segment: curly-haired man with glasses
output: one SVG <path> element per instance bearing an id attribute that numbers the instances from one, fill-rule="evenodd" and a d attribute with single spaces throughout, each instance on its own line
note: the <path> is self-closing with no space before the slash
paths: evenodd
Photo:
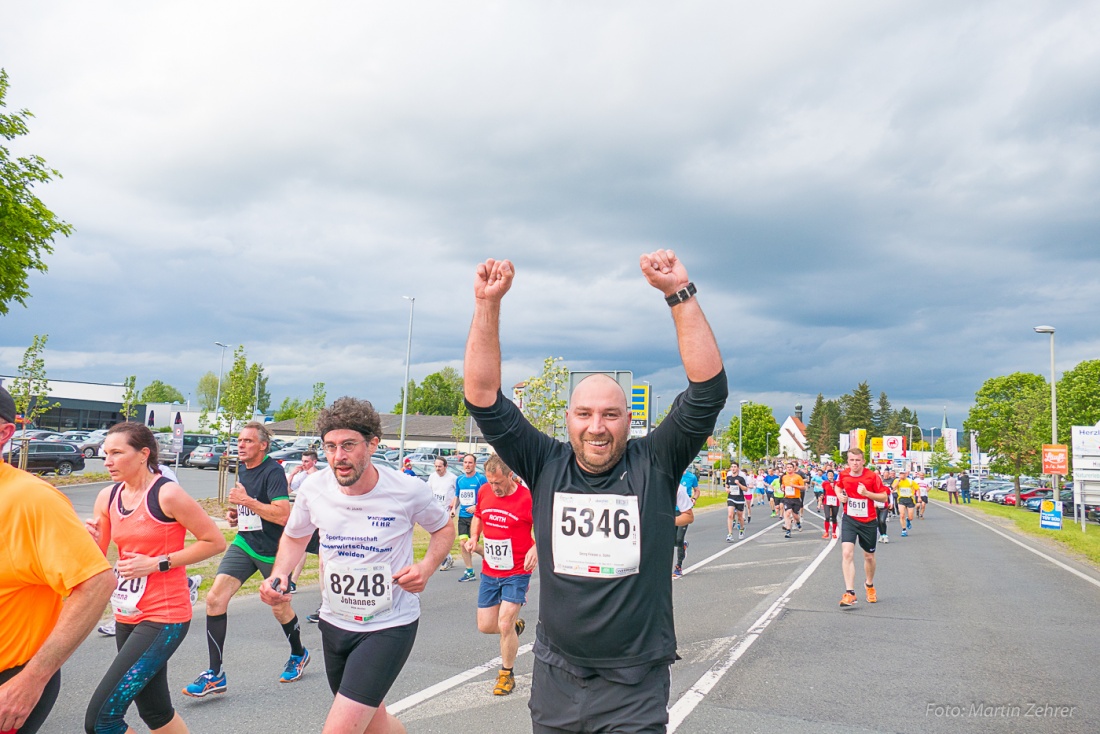
<path id="1" fill-rule="evenodd" d="M 384 699 L 412 650 L 420 614 L 419 595 L 452 546 L 456 534 L 445 509 L 435 499 L 427 483 L 371 462 L 381 436 L 380 418 L 370 402 L 344 396 L 318 414 L 317 425 L 329 467 L 308 477 L 300 488 L 281 541 L 272 574 L 261 587 L 261 598 L 272 606 L 289 601 L 287 581 L 315 530 L 320 530 L 320 554 L 323 562 L 322 601 L 319 624 L 329 685 L 335 697 L 324 727 L 325 731 L 405 731 L 400 722 L 385 709 Z M 412 544 L 413 530 L 417 523 L 432 535 L 424 558 L 415 563 Z"/>

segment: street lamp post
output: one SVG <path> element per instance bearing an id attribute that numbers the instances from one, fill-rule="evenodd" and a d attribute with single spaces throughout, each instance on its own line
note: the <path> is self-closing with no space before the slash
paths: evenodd
<path id="1" fill-rule="evenodd" d="M 929 429 L 930 431 L 930 443 L 933 453 L 935 448 L 935 440 L 934 438 L 936 430 L 941 430 L 941 439 L 942 437 L 942 431 L 939 426 L 933 426 Z M 923 434 L 923 428 L 922 430 L 922 436 Z M 926 464 L 928 463 L 926 460 Z"/>
<path id="2" fill-rule="evenodd" d="M 652 394 L 652 386 L 650 382 L 646 380 L 641 380 L 647 387 L 646 396 L 647 394 L 647 403 L 646 407 L 647 419 L 646 426 L 647 432 L 652 429 L 653 421 L 652 422 L 653 417 L 650 410 L 650 397 Z"/>
<path id="3" fill-rule="evenodd" d="M 769 431 L 766 435 L 766 449 L 765 460 L 770 456 L 770 436 L 772 435 Z"/>
<path id="4" fill-rule="evenodd" d="M 1052 426 L 1051 431 L 1051 444 L 1058 444 L 1057 429 L 1057 417 L 1055 369 L 1055 346 L 1054 342 L 1055 332 L 1055 327 L 1048 325 L 1034 326 L 1034 332 L 1049 334 L 1050 338 L 1051 409 Z M 1058 474 L 1051 474 L 1052 500 L 1057 502 L 1059 497 Z M 1085 531 L 1084 517 L 1082 517 L 1082 530 Z"/>
<path id="5" fill-rule="evenodd" d="M 658 419 L 659 415 L 659 405 L 660 395 L 654 395 L 654 423 Z"/>
<path id="6" fill-rule="evenodd" d="M 739 430 L 738 453 L 738 465 L 740 465 L 743 459 L 743 452 L 742 448 L 743 436 L 743 422 L 742 418 L 743 412 L 743 406 L 749 401 L 745 400 L 740 400 L 739 409 Z"/>
<path id="7" fill-rule="evenodd" d="M 401 296 L 410 302 L 410 313 L 408 333 L 405 372 L 403 388 L 402 414 L 399 453 L 399 460 L 403 460 L 405 455 L 405 448 L 409 383 L 409 377 L 413 323 L 415 301 L 415 297 Z"/>
<path id="8" fill-rule="evenodd" d="M 910 452 L 912 451 L 912 430 L 915 426 L 915 424 L 902 422 L 902 425 L 909 428 L 908 437 L 907 451 Z M 911 460 L 910 463 L 911 466 Z"/>
<path id="9" fill-rule="evenodd" d="M 215 422 L 220 428 L 220 419 L 219 415 L 220 409 L 220 397 L 224 367 L 224 362 L 225 350 L 229 346 L 220 342 L 215 342 L 215 345 L 221 348 L 221 364 L 219 372 L 215 411 Z"/>

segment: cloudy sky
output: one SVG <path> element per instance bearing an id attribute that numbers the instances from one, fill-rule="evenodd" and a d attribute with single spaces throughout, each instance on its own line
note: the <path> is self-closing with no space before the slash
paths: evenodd
<path id="1" fill-rule="evenodd" d="M 795 403 L 847 393 L 862 379 L 935 425 L 944 408 L 957 427 L 985 378 L 1017 371 L 1049 372 L 1048 340 L 1031 327 L 1056 325 L 1058 372 L 1100 355 L 1096 302 L 1100 271 L 1100 5 L 1095 2 L 835 2 L 714 2 L 24 3 L 6 6 L 0 30 L 0 65 L 10 74 L 9 109 L 29 108 L 37 117 L 12 152 L 40 154 L 65 176 L 39 194 L 77 232 L 58 243 L 47 274 L 31 276 L 32 300 L 0 320 L 0 374 L 12 374 L 33 334 L 48 333 L 47 367 L 51 378 L 114 382 L 136 373 L 139 387 L 159 378 L 191 395 L 202 372 L 219 369 L 218 341 L 241 345 L 267 368 L 275 403 L 325 381 L 329 397 L 353 393 L 388 411 L 400 396 L 411 295 L 416 298 L 411 373 L 414 379 L 461 361 L 477 261 L 510 257 L 518 273 L 503 316 L 504 380 L 509 385 L 537 372 L 545 356 L 562 356 L 573 369 L 630 369 L 667 400 L 685 385 L 667 307 L 637 269 L 640 253 L 669 246 L 684 260 L 723 349 L 732 397 L 770 404 L 781 421 Z"/>

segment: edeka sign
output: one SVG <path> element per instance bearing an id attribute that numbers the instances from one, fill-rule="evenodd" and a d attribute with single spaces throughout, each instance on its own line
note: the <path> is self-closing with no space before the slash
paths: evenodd
<path id="1" fill-rule="evenodd" d="M 1068 447 L 1060 444 L 1042 446 L 1042 473 L 1047 474 L 1057 474 L 1063 476 L 1068 475 Z"/>
<path id="2" fill-rule="evenodd" d="M 1040 509 L 1040 525 L 1041 529 L 1062 530 L 1062 502 L 1046 499 L 1041 502 Z"/>

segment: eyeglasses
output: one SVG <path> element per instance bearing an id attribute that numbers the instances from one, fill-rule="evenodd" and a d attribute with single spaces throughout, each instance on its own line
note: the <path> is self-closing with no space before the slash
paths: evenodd
<path id="1" fill-rule="evenodd" d="M 347 440 L 338 444 L 327 442 L 323 444 L 322 448 L 326 454 L 331 454 L 336 452 L 337 448 L 342 449 L 345 453 L 349 453 L 355 449 L 355 447 L 367 442 L 363 440 Z"/>

